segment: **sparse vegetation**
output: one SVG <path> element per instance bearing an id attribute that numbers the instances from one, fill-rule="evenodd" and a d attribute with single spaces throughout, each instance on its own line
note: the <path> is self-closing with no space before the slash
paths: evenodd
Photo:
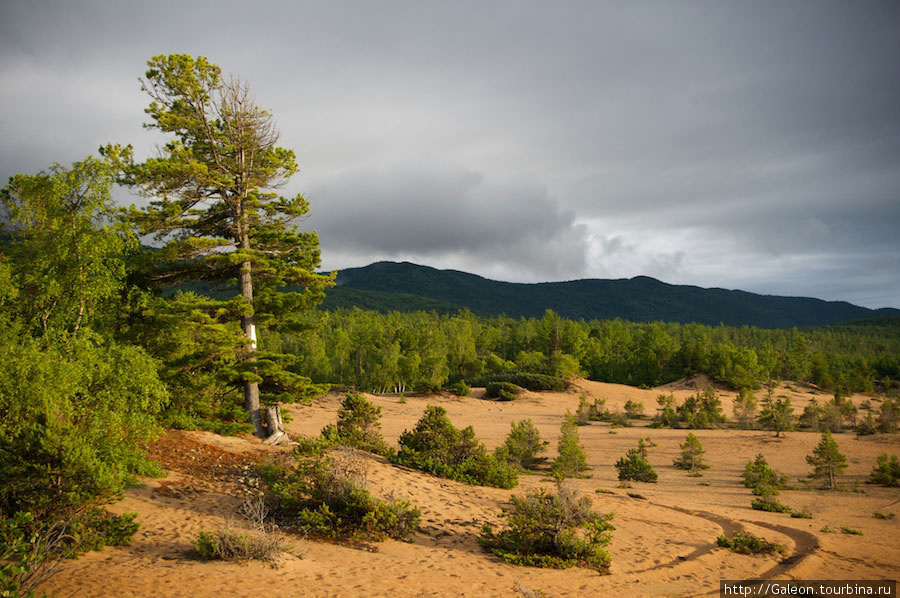
<path id="1" fill-rule="evenodd" d="M 892 520 L 896 517 L 895 513 L 874 512 L 873 515 L 874 518 L 882 520 Z"/>
<path id="2" fill-rule="evenodd" d="M 740 554 L 767 554 L 771 553 L 786 554 L 786 548 L 782 545 L 775 543 L 771 543 L 748 532 L 736 531 L 731 538 L 722 535 L 718 536 L 717 541 L 718 546 L 723 547 Z"/>
<path id="3" fill-rule="evenodd" d="M 840 530 L 842 534 L 851 535 L 863 535 L 862 530 L 848 526 L 841 526 Z"/>
<path id="4" fill-rule="evenodd" d="M 613 526 L 611 513 L 603 515 L 593 512 L 590 499 L 586 497 L 579 497 L 574 489 L 565 484 L 559 484 L 556 494 L 543 490 L 512 498 L 512 507 L 503 514 L 508 523 L 505 529 L 495 533 L 490 523 L 485 525 L 478 540 L 481 545 L 505 561 L 513 564 L 538 567 L 561 568 L 580 566 L 590 568 L 602 573 L 608 573 L 611 559 L 605 547 L 610 542 Z"/>
<path id="5" fill-rule="evenodd" d="M 795 510 L 791 512 L 791 517 L 799 519 L 812 519 L 813 517 L 812 513 L 808 506 L 800 510 Z"/>
<path id="6" fill-rule="evenodd" d="M 657 414 L 650 423 L 651 427 L 666 427 L 699 429 L 721 426 L 727 421 L 721 407 L 721 400 L 716 390 L 712 387 L 709 387 L 701 393 L 688 397 L 681 405 L 677 405 L 673 395 L 659 395 L 657 399 L 658 406 Z"/>
<path id="7" fill-rule="evenodd" d="M 874 484 L 878 484 L 890 487 L 896 487 L 900 486 L 900 460 L 897 455 L 889 455 L 885 453 L 879 456 L 876 463 L 870 475 L 869 482 Z"/>
<path id="8" fill-rule="evenodd" d="M 635 419 L 643 417 L 644 413 L 644 406 L 642 402 L 634 401 L 630 399 L 626 401 L 624 408 L 625 414 L 628 418 Z"/>

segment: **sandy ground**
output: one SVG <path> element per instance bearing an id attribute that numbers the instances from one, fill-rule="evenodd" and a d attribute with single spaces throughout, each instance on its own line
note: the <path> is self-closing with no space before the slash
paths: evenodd
<path id="1" fill-rule="evenodd" d="M 592 499 L 596 510 L 615 513 L 610 576 L 583 569 L 551 570 L 512 566 L 482 551 L 475 541 L 483 522 L 501 523 L 500 512 L 512 494 L 549 485 L 545 475 L 521 475 L 519 486 L 511 491 L 467 485 L 392 466 L 380 457 L 366 455 L 369 485 L 375 495 L 408 498 L 422 510 L 422 524 L 412 543 L 386 541 L 369 550 L 292 538 L 290 551 L 274 566 L 255 562 L 241 564 L 198 560 L 191 545 L 198 531 L 219 528 L 228 521 L 242 526 L 237 506 L 252 488 L 252 476 L 243 475 L 244 467 L 277 451 L 249 438 L 224 438 L 206 433 L 170 433 L 157 449 L 172 473 L 127 492 L 124 500 L 109 507 L 114 513 L 136 511 L 142 524 L 132 546 L 108 548 L 67 563 L 40 590 L 60 596 L 442 596 L 716 596 L 720 579 L 900 579 L 900 517 L 890 520 L 875 519 L 872 513 L 899 514 L 900 490 L 863 484 L 880 453 L 900 453 L 900 435 L 835 436 L 850 465 L 840 479 L 847 491 L 796 490 L 783 492 L 779 500 L 796 508 L 809 507 L 813 520 L 750 510 L 751 492 L 739 483 L 745 463 L 760 452 L 799 487 L 810 469 L 805 459 L 819 441 L 819 434 L 792 432 L 777 440 L 769 431 L 698 430 L 710 468 L 698 479 L 672 466 L 687 431 L 646 428 L 647 418 L 634 427 L 614 429 L 598 421 L 578 429 L 591 466 L 590 477 L 572 482 Z M 527 393 L 517 401 L 502 403 L 481 400 L 479 388 L 467 399 L 446 395 L 368 398 L 383 408 L 383 432 L 389 443 L 415 424 L 428 403 L 443 405 L 456 426 L 472 425 L 489 450 L 503 442 L 511 423 L 529 417 L 551 444 L 547 455 L 552 458 L 564 413 L 576 410 L 580 393 L 605 398 L 610 409 L 622 408 L 628 399 L 642 402 L 648 415 L 655 412 L 657 394 L 665 390 L 681 400 L 706 384 L 700 379 L 651 390 L 583 381 L 566 393 Z M 657 484 L 634 483 L 632 489 L 620 489 L 613 463 L 643 435 L 654 441 L 648 458 L 660 476 Z M 342 396 L 334 393 L 310 406 L 290 406 L 289 433 L 312 435 L 334 420 Z M 715 545 L 716 536 L 742 529 L 787 546 L 787 558 L 737 555 Z M 775 392 L 792 398 L 797 414 L 812 397 L 822 402 L 831 397 L 811 387 L 790 383 Z M 822 528 L 857 527 L 863 536 L 820 532 Z M 723 405 L 729 415 L 733 393 L 721 390 Z M 200 462 L 216 462 L 218 469 L 191 467 Z"/>

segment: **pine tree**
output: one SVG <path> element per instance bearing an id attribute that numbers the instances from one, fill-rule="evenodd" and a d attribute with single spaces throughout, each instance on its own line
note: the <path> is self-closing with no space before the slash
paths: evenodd
<path id="1" fill-rule="evenodd" d="M 704 450 L 698 438 L 692 433 L 688 433 L 685 442 L 680 445 L 682 452 L 680 457 L 674 461 L 674 465 L 678 468 L 693 472 L 699 469 L 706 469 L 709 467 L 703 462 L 702 457 Z"/>
<path id="2" fill-rule="evenodd" d="M 123 181 L 135 186 L 152 200 L 146 210 L 132 210 L 132 219 L 142 235 L 154 234 L 163 247 L 148 257 L 147 280 L 159 287 L 173 287 L 188 281 L 200 282 L 226 293 L 236 293 L 240 298 L 239 322 L 244 344 L 237 357 L 235 382 L 243 387 L 244 403 L 257 436 L 265 436 L 259 402 L 309 397 L 319 391 L 308 379 L 285 370 L 284 357 L 257 351 L 257 325 L 267 324 L 271 329 L 300 329 L 309 325 L 307 313 L 321 301 L 332 278 L 314 273 L 320 262 L 317 234 L 295 230 L 296 224 L 308 211 L 308 202 L 300 195 L 288 199 L 273 192 L 298 171 L 294 152 L 276 145 L 279 137 L 271 115 L 256 105 L 246 84 L 235 78 L 223 79 L 220 68 L 203 57 L 170 55 L 151 58 L 142 87 L 152 100 L 146 111 L 152 121 L 145 127 L 174 136 L 156 156 L 136 165 L 132 160 L 131 147 L 108 146 L 102 150 L 110 162 L 122 167 Z"/>
<path id="3" fill-rule="evenodd" d="M 588 470 L 584 448 L 580 441 L 575 417 L 568 411 L 561 427 L 558 443 L 558 456 L 551 468 L 551 473 L 557 478 L 576 477 L 584 471 Z"/>
<path id="4" fill-rule="evenodd" d="M 771 430 L 775 431 L 776 438 L 780 436 L 782 432 L 793 429 L 793 408 L 789 398 L 784 398 L 774 399 L 774 383 L 770 383 L 768 388 L 767 395 L 763 400 L 763 406 L 758 419 L 760 425 L 765 429 Z"/>
<path id="5" fill-rule="evenodd" d="M 814 479 L 821 479 L 825 480 L 827 489 L 836 487 L 836 476 L 842 472 L 847 466 L 847 460 L 845 456 L 839 452 L 837 443 L 833 438 L 830 432 L 826 430 L 822 437 L 820 442 L 814 450 L 812 454 L 806 457 L 808 463 L 813 467 L 813 471 L 809 476 Z"/>

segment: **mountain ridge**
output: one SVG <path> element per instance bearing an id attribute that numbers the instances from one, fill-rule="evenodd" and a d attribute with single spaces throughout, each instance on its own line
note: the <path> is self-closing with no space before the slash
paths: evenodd
<path id="1" fill-rule="evenodd" d="M 343 269 L 338 272 L 337 286 L 327 290 L 324 309 L 354 306 L 381 311 L 434 311 L 450 314 L 465 308 L 481 316 L 540 317 L 548 308 L 571 319 L 691 322 L 713 325 L 724 324 L 734 326 L 748 325 L 763 328 L 797 328 L 834 324 L 881 316 L 900 316 L 900 310 L 892 308 L 870 309 L 842 301 L 829 301 L 813 298 L 755 294 L 747 291 L 671 284 L 644 275 L 626 279 L 579 279 L 560 282 L 520 283 L 497 281 L 459 270 L 444 270 L 407 262 L 380 261 L 363 267 Z"/>

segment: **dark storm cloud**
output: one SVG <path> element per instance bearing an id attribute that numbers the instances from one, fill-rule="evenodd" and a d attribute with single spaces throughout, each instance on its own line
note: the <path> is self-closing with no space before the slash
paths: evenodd
<path id="1" fill-rule="evenodd" d="M 409 161 L 378 170 L 364 169 L 341 173 L 311 189 L 309 197 L 317 207 L 307 224 L 318 231 L 325 251 L 347 252 L 391 258 L 451 255 L 461 263 L 488 265 L 491 269 L 521 272 L 529 279 L 563 278 L 577 276 L 585 272 L 588 237 L 586 226 L 575 223 L 575 213 L 564 209 L 537 180 L 492 181 L 475 171 Z"/>
<path id="2" fill-rule="evenodd" d="M 151 151 L 155 139 L 140 128 L 145 103 L 136 81 L 150 55 L 168 52 L 200 53 L 249 80 L 260 104 L 272 110 L 282 130 L 282 144 L 296 149 L 302 172 L 287 191 L 304 191 L 312 201 L 311 225 L 321 232 L 325 268 L 359 265 L 378 258 L 407 259 L 514 280 L 648 274 L 668 281 L 855 301 L 873 307 L 900 304 L 900 248 L 895 231 L 900 216 L 900 3 L 815 0 L 795 2 L 648 1 L 640 2 L 264 2 L 253 7 L 237 2 L 5 2 L 0 5 L 0 177 L 79 159 L 107 141 L 135 143 L 139 154 Z"/>

